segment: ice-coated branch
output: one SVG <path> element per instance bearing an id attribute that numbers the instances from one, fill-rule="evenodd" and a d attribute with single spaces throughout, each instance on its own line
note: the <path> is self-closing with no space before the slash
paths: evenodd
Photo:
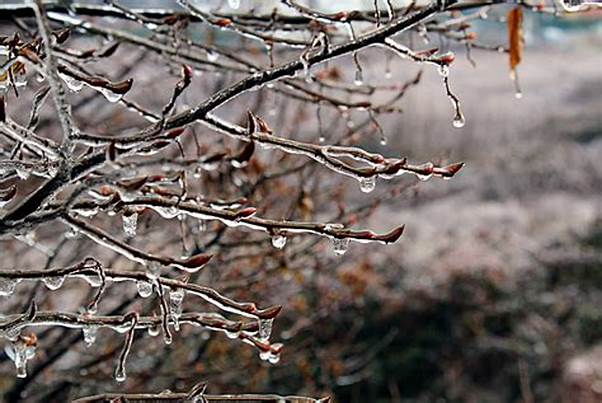
<path id="1" fill-rule="evenodd" d="M 175 290 L 183 290 L 188 294 L 197 296 L 221 310 L 251 318 L 262 319 L 272 319 L 277 316 L 281 309 L 280 305 L 260 309 L 254 303 L 246 302 L 238 302 L 224 296 L 212 288 L 159 276 L 155 279 L 149 279 L 147 273 L 118 270 L 103 267 L 95 258 L 87 258 L 81 262 L 68 267 L 45 270 L 4 269 L 0 271 L 0 280 L 2 285 L 3 295 L 11 295 L 18 283 L 22 281 L 43 281 L 49 289 L 54 290 L 60 288 L 66 278 L 81 278 L 98 285 L 97 279 L 100 267 L 105 278 L 114 282 L 128 281 L 137 285 L 139 294 L 144 297 L 148 297 L 152 293 L 151 280 L 153 280 L 164 288 Z"/>
<path id="2" fill-rule="evenodd" d="M 71 107 L 67 101 L 65 88 L 62 81 L 59 76 L 59 73 L 50 36 L 50 29 L 46 16 L 44 6 L 41 0 L 28 0 L 28 2 L 34 10 L 38 26 L 38 30 L 44 46 L 44 51 L 46 58 L 43 69 L 50 85 L 52 97 L 54 101 L 57 111 L 57 115 L 63 131 L 64 139 L 61 149 L 64 152 L 69 152 L 71 145 L 71 140 L 73 136 L 78 130 L 73 121 L 71 114 Z"/>

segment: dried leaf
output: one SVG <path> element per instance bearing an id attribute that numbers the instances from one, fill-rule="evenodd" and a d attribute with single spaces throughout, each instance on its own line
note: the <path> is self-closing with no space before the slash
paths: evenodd
<path id="1" fill-rule="evenodd" d="M 514 73 L 517 65 L 521 62 L 524 42 L 522 26 L 523 20 L 522 6 L 517 6 L 509 12 L 507 18 L 509 38 L 509 56 L 510 70 Z"/>

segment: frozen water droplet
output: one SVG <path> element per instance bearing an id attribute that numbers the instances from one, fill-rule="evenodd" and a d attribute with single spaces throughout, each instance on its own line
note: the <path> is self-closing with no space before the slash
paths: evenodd
<path id="1" fill-rule="evenodd" d="M 299 59 L 302 65 L 302 73 L 304 78 L 305 76 L 305 81 L 310 84 L 312 81 L 309 62 L 305 59 L 305 55 L 301 55 L 303 56 Z"/>
<path id="2" fill-rule="evenodd" d="M 239 337 L 240 333 L 238 332 L 234 332 L 226 331 L 226 336 L 231 339 L 237 339 Z"/>
<path id="3" fill-rule="evenodd" d="M 438 69 L 439 74 L 443 77 L 447 77 L 449 74 L 449 68 L 447 64 L 441 64 Z"/>
<path id="4" fill-rule="evenodd" d="M 390 70 L 387 70 L 385 73 L 385 77 L 386 79 L 390 79 L 392 76 L 392 74 Z"/>
<path id="5" fill-rule="evenodd" d="M 122 215 L 123 225 L 123 230 L 127 238 L 133 238 L 136 236 L 137 224 L 138 214 L 135 212 L 127 212 Z"/>
<path id="6" fill-rule="evenodd" d="M 259 356 L 262 361 L 267 361 L 271 355 L 270 351 L 265 351 L 261 350 L 259 353 Z"/>
<path id="7" fill-rule="evenodd" d="M 339 255 L 343 255 L 347 251 L 349 244 L 349 239 L 347 238 L 333 238 L 332 243 L 333 241 L 333 250 L 335 254 Z"/>
<path id="8" fill-rule="evenodd" d="M 36 81 L 39 82 L 43 82 L 45 80 L 45 76 L 43 74 L 39 73 L 36 76 Z"/>
<path id="9" fill-rule="evenodd" d="M 267 342 L 269 339 L 272 331 L 273 319 L 274 318 L 270 319 L 260 319 L 259 322 L 259 328 L 257 336 L 258 339 L 263 342 Z"/>
<path id="10" fill-rule="evenodd" d="M 219 54 L 215 52 L 209 51 L 207 51 L 207 58 L 210 62 L 214 62 L 218 60 Z"/>
<path id="11" fill-rule="evenodd" d="M 82 328 L 84 342 L 86 346 L 86 347 L 90 347 L 95 343 L 98 329 L 98 326 L 94 325 L 87 325 Z"/>
<path id="12" fill-rule="evenodd" d="M 116 382 L 125 382 L 127 377 L 125 372 L 125 368 L 118 366 L 115 371 L 114 377 Z"/>
<path id="13" fill-rule="evenodd" d="M 87 208 L 75 209 L 75 208 L 71 210 L 73 212 L 84 217 L 89 218 L 93 217 L 97 214 L 99 210 L 97 206 L 92 208 Z"/>
<path id="14" fill-rule="evenodd" d="M 30 177 L 31 173 L 31 170 L 24 167 L 19 167 L 15 169 L 15 171 L 16 173 L 20 180 L 26 180 Z"/>
<path id="15" fill-rule="evenodd" d="M 275 248 L 280 249 L 284 248 L 285 245 L 287 241 L 287 237 L 285 235 L 281 234 L 276 234 L 272 236 L 271 240 L 272 244 Z"/>
<path id="16" fill-rule="evenodd" d="M 516 91 L 515 94 L 515 98 L 518 99 L 522 99 L 523 97 L 523 93 L 520 91 Z"/>
<path id="17" fill-rule="evenodd" d="M 64 281 L 64 277 L 62 276 L 55 276 L 53 277 L 44 277 L 42 280 L 45 286 L 50 290 L 56 290 L 60 288 L 63 285 Z"/>
<path id="18" fill-rule="evenodd" d="M 155 337 L 159 335 L 160 333 L 160 327 L 157 325 L 152 325 L 154 326 L 150 326 L 147 330 L 149 336 Z"/>
<path id="19" fill-rule="evenodd" d="M 152 262 L 148 262 L 147 266 L 146 267 L 146 273 L 148 278 L 154 280 L 161 276 L 161 266 L 159 263 L 150 261 Z"/>
<path id="20" fill-rule="evenodd" d="M 376 177 L 374 174 L 373 176 L 360 178 L 360 190 L 365 193 L 367 193 L 371 192 L 375 189 L 376 183 Z"/>
<path id="21" fill-rule="evenodd" d="M 80 91 L 83 87 L 84 83 L 82 81 L 78 80 L 60 72 L 59 73 L 60 77 L 71 91 L 76 92 Z"/>
<path id="22" fill-rule="evenodd" d="M 384 137 L 381 137 L 380 141 L 380 145 L 382 146 L 386 146 L 388 142 L 386 137 L 382 136 Z"/>
<path id="23" fill-rule="evenodd" d="M 360 86 L 363 85 L 363 75 L 361 70 L 356 70 L 355 75 L 354 83 L 356 86 Z"/>
<path id="24" fill-rule="evenodd" d="M 172 219 L 176 217 L 179 213 L 178 209 L 174 206 L 158 206 L 153 208 L 164 218 L 167 219 Z"/>
<path id="25" fill-rule="evenodd" d="M 185 293 L 183 289 L 172 289 L 169 293 L 169 312 L 171 317 L 174 322 L 174 327 L 177 332 L 180 328 L 179 323 L 179 319 L 182 314 L 182 304 L 184 297 Z"/>
<path id="26" fill-rule="evenodd" d="M 140 297 L 145 298 L 149 297 L 152 293 L 153 290 L 151 282 L 140 280 L 136 282 L 138 294 Z"/>
<path id="27" fill-rule="evenodd" d="M 240 0 L 228 0 L 228 4 L 230 8 L 234 9 L 238 9 L 240 6 Z"/>
<path id="28" fill-rule="evenodd" d="M 319 138 L 319 142 L 322 143 L 324 143 L 326 139 L 325 138 L 324 136 L 320 136 Z"/>
<path id="29" fill-rule="evenodd" d="M 465 119 L 463 115 L 460 113 L 458 113 L 454 118 L 452 122 L 453 127 L 457 128 L 461 128 L 464 127 L 465 123 Z"/>
<path id="30" fill-rule="evenodd" d="M 123 94 L 116 93 L 108 89 L 101 87 L 92 87 L 101 93 L 109 102 L 114 103 L 118 102 L 123 96 Z"/>
<path id="31" fill-rule="evenodd" d="M 421 181 L 426 181 L 430 179 L 433 175 L 432 173 L 426 174 L 424 174 L 416 173 L 417 178 Z"/>
<path id="32" fill-rule="evenodd" d="M 22 340 L 18 339 L 16 341 L 12 342 L 5 347 L 5 351 L 8 357 L 14 362 L 16 369 L 16 374 L 18 378 L 25 378 L 27 375 L 26 367 L 27 361 L 34 357 L 35 353 L 35 345 L 29 345 Z"/>
<path id="33" fill-rule="evenodd" d="M 102 284 L 102 280 L 99 274 L 97 273 L 93 274 L 84 276 L 85 281 L 88 282 L 88 283 L 91 287 L 96 288 L 100 287 Z"/>
<path id="34" fill-rule="evenodd" d="M 16 279 L 0 278 L 0 296 L 9 296 L 13 294 L 17 284 L 18 284 L 19 280 Z"/>
<path id="35" fill-rule="evenodd" d="M 72 227 L 67 228 L 67 229 L 64 234 L 67 239 L 73 239 L 77 237 L 78 236 L 78 232 L 76 228 Z"/>

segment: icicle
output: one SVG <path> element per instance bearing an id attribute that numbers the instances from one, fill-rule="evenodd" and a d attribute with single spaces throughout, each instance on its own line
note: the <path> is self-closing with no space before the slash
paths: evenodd
<path id="1" fill-rule="evenodd" d="M 261 350 L 259 353 L 259 356 L 262 361 L 267 361 L 269 358 L 271 354 L 270 351 L 265 351 Z"/>
<path id="2" fill-rule="evenodd" d="M 272 345 L 271 346 L 270 350 L 266 351 L 260 351 L 259 356 L 261 360 L 266 361 L 267 361 L 272 364 L 277 364 L 280 360 L 280 353 L 282 345 L 280 343 L 276 343 Z"/>
<path id="3" fill-rule="evenodd" d="M 125 381 L 127 377 L 126 378 L 125 368 L 121 366 L 118 366 L 115 371 L 114 375 L 115 381 L 119 382 L 123 382 Z"/>
<path id="4" fill-rule="evenodd" d="M 167 219 L 172 219 L 176 217 L 179 213 L 178 209 L 174 206 L 166 206 L 168 207 L 160 206 L 154 206 L 153 209 L 160 215 L 164 218 Z M 207 169 L 204 166 L 203 169 Z"/>
<path id="5" fill-rule="evenodd" d="M 284 247 L 287 241 L 287 236 L 282 233 L 275 233 L 271 238 L 272 245 L 276 248 L 279 249 L 285 248 Z"/>
<path id="6" fill-rule="evenodd" d="M 138 323 L 139 318 L 138 314 L 128 314 L 128 316 L 131 316 L 130 323 L 125 323 L 126 327 L 127 333 L 124 345 L 122 350 L 120 354 L 118 364 L 115 370 L 114 377 L 117 382 L 124 382 L 126 379 L 126 374 L 125 367 L 128 355 L 131 349 L 135 333 L 135 330 Z"/>
<path id="7" fill-rule="evenodd" d="M 465 123 L 465 119 L 463 115 L 460 111 L 458 111 L 455 116 L 452 122 L 453 127 L 457 128 L 461 128 L 464 127 Z"/>
<path id="8" fill-rule="evenodd" d="M 90 347 L 95 343 L 98 329 L 98 326 L 94 325 L 86 325 L 82 328 L 84 341 L 86 347 Z"/>
<path id="9" fill-rule="evenodd" d="M 240 332 L 234 332 L 226 331 L 226 336 L 230 339 L 236 339 L 240 336 Z"/>
<path id="10" fill-rule="evenodd" d="M 432 171 L 431 173 L 427 174 L 424 174 L 416 173 L 417 178 L 421 181 L 426 181 L 430 179 L 433 175 Z"/>
<path id="11" fill-rule="evenodd" d="M 277 352 L 270 351 L 270 353 L 267 359 L 269 363 L 274 365 L 278 363 L 280 360 L 280 354 L 281 353 Z"/>
<path id="12" fill-rule="evenodd" d="M 179 331 L 180 326 L 179 325 L 179 319 L 182 314 L 182 304 L 185 293 L 183 289 L 171 289 L 169 293 L 169 313 L 174 323 L 174 327 L 176 331 Z"/>
<path id="13" fill-rule="evenodd" d="M 84 276 L 85 281 L 88 282 L 91 287 L 96 288 L 100 287 L 102 284 L 102 279 L 100 275 L 96 272 L 95 274 L 89 275 Z"/>
<path id="14" fill-rule="evenodd" d="M 312 79 L 309 62 L 305 59 L 304 55 L 302 55 L 300 59 L 300 61 L 302 64 L 303 70 L 302 68 L 302 73 L 304 78 L 307 83 L 311 83 L 313 81 Z"/>
<path id="15" fill-rule="evenodd" d="M 29 168 L 23 167 L 17 167 L 15 170 L 16 173 L 20 180 L 27 180 L 30 176 L 31 175 L 31 171 Z"/>
<path id="16" fill-rule="evenodd" d="M 146 268 L 146 273 L 148 278 L 152 280 L 156 280 L 161 274 L 161 266 L 159 263 L 151 261 L 147 263 Z"/>
<path id="17" fill-rule="evenodd" d="M 363 76 L 362 71 L 358 69 L 357 71 L 356 69 L 354 83 L 356 86 L 360 86 L 363 85 Z"/>
<path id="18" fill-rule="evenodd" d="M 444 77 L 448 77 L 449 75 L 449 66 L 445 64 L 441 64 L 438 69 L 438 72 L 440 76 Z"/>
<path id="19" fill-rule="evenodd" d="M 515 89 L 515 98 L 518 99 L 522 99 L 523 95 L 519 81 L 518 75 L 516 71 L 517 70 L 512 70 L 511 75 L 510 74 L 512 82 L 513 81 Z"/>
<path id="20" fill-rule="evenodd" d="M 101 87 L 91 87 L 93 88 L 100 92 L 109 102 L 114 103 L 115 103 L 121 100 L 124 94 L 120 94 L 108 89 Z"/>
<path id="21" fill-rule="evenodd" d="M 15 341 L 19 338 L 21 333 L 21 329 L 17 327 L 13 327 L 1 332 L 0 335 L 10 341 Z"/>
<path id="22" fill-rule="evenodd" d="M 75 227 L 71 227 L 71 225 L 65 232 L 64 234 L 67 239 L 75 239 L 78 235 L 78 231 Z"/>
<path id="23" fill-rule="evenodd" d="M 263 342 L 267 342 L 269 339 L 272 331 L 273 319 L 273 318 L 269 319 L 260 319 L 259 322 L 259 330 L 257 336 L 258 339 Z"/>
<path id="24" fill-rule="evenodd" d="M 375 189 L 376 183 L 376 175 L 371 175 L 373 176 L 366 177 L 362 177 L 359 179 L 360 185 L 360 189 L 362 192 L 367 193 L 371 192 Z"/>
<path id="25" fill-rule="evenodd" d="M 0 279 L 0 296 L 9 296 L 13 294 L 15 290 L 16 286 L 19 282 L 20 280 L 15 279 L 1 278 Z"/>
<path id="26" fill-rule="evenodd" d="M 207 57 L 208 61 L 212 62 L 216 62 L 219 56 L 219 54 L 215 52 L 209 51 L 207 51 Z"/>
<path id="27" fill-rule="evenodd" d="M 14 362 L 16 369 L 17 373 L 16 374 L 18 378 L 25 378 L 27 375 L 26 365 L 28 360 L 32 359 L 35 355 L 35 344 L 28 343 L 20 338 L 16 341 L 12 342 L 5 347 L 5 351 L 8 357 Z"/>
<path id="28" fill-rule="evenodd" d="M 123 230 L 126 237 L 130 239 L 136 236 L 138 213 L 129 211 L 122 214 L 123 226 Z"/>
<path id="29" fill-rule="evenodd" d="M 64 281 L 64 277 L 62 276 L 55 276 L 53 277 L 46 277 L 42 278 L 42 281 L 46 287 L 50 290 L 54 290 L 53 291 L 58 289 L 63 285 Z"/>
<path id="30" fill-rule="evenodd" d="M 98 215 L 99 208 L 97 207 L 91 207 L 89 208 L 78 208 L 80 209 L 75 208 L 71 209 L 71 211 L 83 217 L 89 218 L 94 217 L 97 213 Z"/>
<path id="31" fill-rule="evenodd" d="M 149 335 L 149 336 L 154 337 L 158 336 L 160 333 L 160 326 L 158 325 L 153 325 L 149 327 L 148 327 L 147 331 Z"/>
<path id="32" fill-rule="evenodd" d="M 152 290 L 152 285 L 149 281 L 139 280 L 136 282 L 138 294 L 140 297 L 145 298 L 149 297 L 152 293 L 153 289 Z"/>
<path id="33" fill-rule="evenodd" d="M 59 72 L 58 74 L 59 76 L 65 83 L 70 90 L 74 92 L 78 92 L 83 88 L 84 84 L 83 82 L 63 73 Z"/>
<path id="34" fill-rule="evenodd" d="M 350 242 L 348 238 L 334 238 L 332 239 L 333 245 L 333 250 L 335 254 L 340 255 L 344 255 L 347 250 Z"/>

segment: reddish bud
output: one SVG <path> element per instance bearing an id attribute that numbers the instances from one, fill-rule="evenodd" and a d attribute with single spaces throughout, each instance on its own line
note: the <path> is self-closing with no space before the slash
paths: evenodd
<path id="1" fill-rule="evenodd" d="M 252 207 L 247 207 L 236 212 L 236 214 L 235 219 L 238 220 L 244 218 L 246 218 L 252 216 L 257 212 L 256 208 Z"/>
<path id="2" fill-rule="evenodd" d="M 421 50 L 423 51 L 416 52 L 416 55 L 423 57 L 429 57 L 435 54 L 439 51 L 439 48 L 430 48 L 432 49 Z"/>
<path id="3" fill-rule="evenodd" d="M 183 127 L 181 128 L 177 128 L 170 131 L 166 134 L 166 136 L 172 139 L 179 137 L 186 129 L 187 128 Z"/>
<path id="4" fill-rule="evenodd" d="M 436 57 L 435 56 L 435 60 L 443 64 L 449 65 L 450 64 L 455 60 L 455 54 L 452 52 L 447 52 L 445 53 L 440 55 Z"/>
<path id="5" fill-rule="evenodd" d="M 133 84 L 133 79 L 132 78 L 116 83 L 112 83 L 106 87 L 108 87 L 114 92 L 121 95 L 126 94 L 131 88 Z"/>
<path id="6" fill-rule="evenodd" d="M 101 58 L 108 57 L 109 57 L 114 54 L 114 53 L 117 49 L 119 45 L 119 42 L 114 42 L 106 48 L 97 53 L 96 52 L 96 56 Z"/>
<path id="7" fill-rule="evenodd" d="M 464 167 L 464 162 L 458 162 L 460 163 L 455 163 L 442 168 L 443 172 L 444 170 L 446 172 L 442 173 L 445 176 L 452 177 Z"/>
<path id="8" fill-rule="evenodd" d="M 63 43 L 69 38 L 71 30 L 70 28 L 65 28 L 60 30 L 53 33 L 55 37 L 58 44 L 62 44 Z"/>
<path id="9" fill-rule="evenodd" d="M 182 67 L 182 75 L 184 78 L 184 79 L 188 81 L 191 80 L 192 76 L 193 76 L 194 72 L 193 68 L 189 65 L 183 64 Z"/>
<path id="10" fill-rule="evenodd" d="M 262 319 L 272 319 L 276 317 L 281 311 L 282 310 L 282 306 L 276 306 L 268 308 L 267 308 L 256 313 Z"/>
<path id="11" fill-rule="evenodd" d="M 219 27 L 224 27 L 228 26 L 232 24 L 232 22 L 230 19 L 226 18 L 221 18 L 215 21 L 216 25 L 221 26 Z"/>
<path id="12" fill-rule="evenodd" d="M 212 255 L 204 254 L 198 254 L 185 260 L 177 262 L 177 265 L 188 271 L 189 270 L 194 271 L 198 270 L 204 266 L 212 257 Z"/>

